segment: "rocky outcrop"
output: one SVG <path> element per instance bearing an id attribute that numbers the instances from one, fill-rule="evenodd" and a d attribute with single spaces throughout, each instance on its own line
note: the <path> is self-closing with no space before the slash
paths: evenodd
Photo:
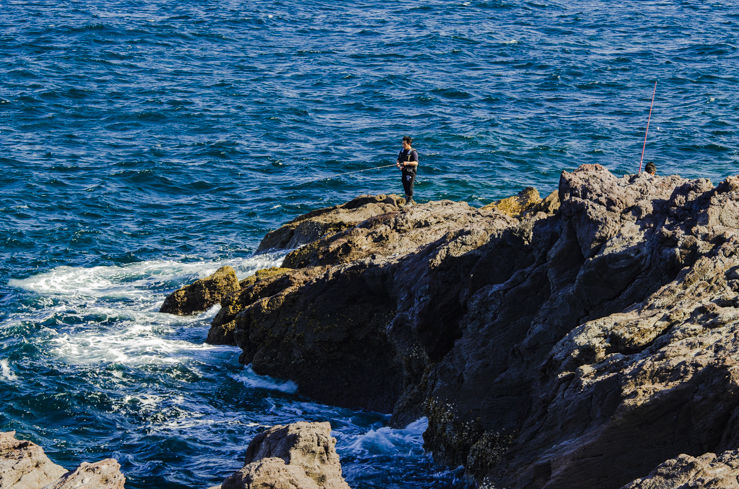
<path id="1" fill-rule="evenodd" d="M 57 480 L 66 473 L 65 469 L 49 460 L 41 447 L 31 442 L 16 439 L 14 432 L 0 432 L 0 488 L 33 489 L 40 488 Z"/>
<path id="2" fill-rule="evenodd" d="M 372 217 L 397 210 L 404 200 L 396 195 L 380 195 L 376 196 L 366 195 L 352 200 L 342 205 L 316 210 L 300 216 L 266 235 L 259 245 L 257 252 L 261 252 L 271 249 L 293 249 L 326 236 L 352 227 Z"/>
<path id="3" fill-rule="evenodd" d="M 618 488 L 682 453 L 694 457 L 733 450 L 739 446 L 739 177 L 731 177 L 714 187 L 709 181 L 644 175 L 617 177 L 598 165 L 586 165 L 573 172 L 563 172 L 557 194 L 511 216 L 493 208 L 477 209 L 454 202 L 433 202 L 402 208 L 390 206 L 364 220 L 325 233 L 289 254 L 279 271 L 251 281 L 243 290 L 228 297 L 211 332 L 229 325 L 232 340 L 243 349 L 241 361 L 252 364 L 255 371 L 296 381 L 301 393 L 324 402 L 393 413 L 393 423 L 402 424 L 422 414 L 430 420 L 424 443 L 439 461 L 463 465 L 482 484 L 519 488 Z M 318 211 L 325 218 L 338 209 Z"/>
<path id="4" fill-rule="evenodd" d="M 44 487 L 44 489 L 124 489 L 125 478 L 120 471 L 120 465 L 115 459 L 106 459 L 99 462 L 93 463 L 82 463 L 76 470 L 69 472 L 63 476 L 56 482 L 50 485 Z"/>
<path id="5" fill-rule="evenodd" d="M 734 449 L 718 455 L 711 453 L 704 454 L 698 457 L 682 454 L 661 464 L 647 476 L 636 480 L 626 485 L 621 489 L 739 489 L 739 450 Z"/>
<path id="6" fill-rule="evenodd" d="M 42 448 L 32 442 L 15 439 L 15 432 L 2 432 L 0 436 L 0 488 L 11 489 L 124 489 L 125 478 L 120 471 L 120 466 L 114 459 L 107 459 L 93 464 L 83 463 L 74 471 L 67 472 L 64 468 L 51 462 L 44 453 Z"/>
<path id="7" fill-rule="evenodd" d="M 344 480 L 338 455 L 335 450 L 335 440 L 330 436 L 331 428 L 329 423 L 315 423 L 299 422 L 294 424 L 273 426 L 253 439 L 246 452 L 245 466 L 226 479 L 220 487 L 226 489 L 350 489 Z"/>
<path id="8" fill-rule="evenodd" d="M 508 197 L 484 206 L 484 208 L 493 208 L 503 213 L 513 217 L 520 217 L 536 208 L 542 201 L 538 191 L 532 187 L 527 187 L 518 194 L 514 196 Z"/>
<path id="9" fill-rule="evenodd" d="M 179 289 L 167 297 L 161 307 L 159 312 L 181 315 L 187 315 L 204 311 L 217 304 L 225 297 L 239 290 L 240 286 L 234 269 L 229 266 L 223 266 L 211 275 Z"/>
<path id="10" fill-rule="evenodd" d="M 354 227 L 319 240 L 320 246 L 309 244 L 286 256 L 283 266 L 288 267 L 249 282 L 239 294 L 234 294 L 222 302 L 223 307 L 215 319 L 208 337 L 229 340 L 229 334 L 243 350 L 241 361 L 252 365 L 256 372 L 293 379 L 305 395 L 333 404 L 389 412 L 405 387 L 403 360 L 389 340 L 386 327 L 398 310 L 397 300 L 415 286 L 419 267 L 426 267 L 429 253 L 436 253 L 436 242 L 461 233 L 463 241 L 486 237 L 495 229 L 507 229 L 515 220 L 495 211 L 475 209 L 464 203 L 441 201 L 374 216 Z M 326 374 L 334 378 L 326 382 Z"/>

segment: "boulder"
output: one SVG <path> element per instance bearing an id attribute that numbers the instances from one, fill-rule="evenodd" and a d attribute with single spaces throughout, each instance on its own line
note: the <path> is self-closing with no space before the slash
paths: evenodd
<path id="1" fill-rule="evenodd" d="M 15 432 L 0 433 L 0 488 L 5 489 L 124 489 L 125 478 L 120 471 L 120 465 L 113 459 L 106 459 L 96 463 L 82 463 L 76 470 L 68 472 L 60 466 L 52 463 L 44 453 L 42 448 L 28 441 L 19 440 L 15 439 Z"/>
<path id="2" fill-rule="evenodd" d="M 115 459 L 106 459 L 99 462 L 93 463 L 83 463 L 75 470 L 67 473 L 56 482 L 50 485 L 44 487 L 44 489 L 124 489 L 125 478 L 120 471 L 120 465 Z"/>
<path id="3" fill-rule="evenodd" d="M 217 304 L 224 298 L 240 290 L 240 286 L 234 269 L 229 266 L 223 266 L 211 275 L 179 289 L 168 296 L 164 301 L 159 312 L 181 315 L 187 315 L 204 311 Z"/>
<path id="4" fill-rule="evenodd" d="M 539 202 L 535 208 L 535 211 L 539 212 L 543 212 L 547 214 L 553 214 L 557 212 L 560 206 L 559 194 L 558 189 L 552 192 L 540 202 Z"/>
<path id="5" fill-rule="evenodd" d="M 350 489 L 343 478 L 339 457 L 335 450 L 335 439 L 331 437 L 331 428 L 328 422 L 318 423 L 299 422 L 288 425 L 277 425 L 257 435 L 249 445 L 246 453 L 245 466 L 225 480 L 222 485 L 222 489 Z"/>
<path id="6" fill-rule="evenodd" d="M 49 460 L 41 447 L 29 441 L 15 439 L 15 431 L 9 432 L 0 432 L 0 488 L 7 489 L 39 489 L 57 480 L 66 473 L 65 469 Z"/>
<path id="7" fill-rule="evenodd" d="M 235 345 L 234 332 L 236 328 L 236 317 L 250 305 L 258 301 L 296 288 L 318 272 L 317 270 L 302 270 L 298 271 L 285 268 L 272 268 L 258 271 L 253 275 L 241 281 L 239 290 L 221 299 L 221 308 L 212 321 L 206 342 L 210 344 L 222 344 Z"/>
<path id="8" fill-rule="evenodd" d="M 661 464 L 647 476 L 636 480 L 626 485 L 621 489 L 739 489 L 739 449 L 732 449 L 719 454 L 707 453 L 697 457 L 682 454 Z"/>

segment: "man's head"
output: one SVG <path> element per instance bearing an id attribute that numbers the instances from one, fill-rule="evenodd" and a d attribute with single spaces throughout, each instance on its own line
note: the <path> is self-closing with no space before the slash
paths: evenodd
<path id="1" fill-rule="evenodd" d="M 403 146 L 405 149 L 409 149 L 411 146 L 412 142 L 412 138 L 409 136 L 403 136 L 402 140 L 403 144 Z"/>
<path id="2" fill-rule="evenodd" d="M 646 172 L 652 175 L 656 175 L 656 165 L 654 164 L 655 163 L 651 161 L 646 164 L 645 169 Z"/>

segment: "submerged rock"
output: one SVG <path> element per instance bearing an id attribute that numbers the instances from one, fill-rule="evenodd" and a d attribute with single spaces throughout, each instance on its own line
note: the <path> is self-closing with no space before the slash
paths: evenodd
<path id="1" fill-rule="evenodd" d="M 241 361 L 252 365 L 256 372 L 295 380 L 301 393 L 323 402 L 393 413 L 393 423 L 401 425 L 423 414 L 430 419 L 424 445 L 441 462 L 464 465 L 477 482 L 517 488 L 618 488 L 682 453 L 695 457 L 734 450 L 739 442 L 739 177 L 731 177 L 715 187 L 709 181 L 644 175 L 616 177 L 599 165 L 585 165 L 573 172 L 563 172 L 557 194 L 539 202 L 518 217 L 447 201 L 366 212 L 370 217 L 315 234 L 316 238 L 288 255 L 280 271 L 252 282 L 223 301 L 225 310 L 212 329 L 230 327 L 232 341 L 243 349 Z M 334 208 L 313 213 L 317 216 L 337 215 Z"/>
<path id="2" fill-rule="evenodd" d="M 256 436 L 249 445 L 246 454 L 245 466 L 226 479 L 220 487 L 226 489 L 350 489 L 343 478 L 339 457 L 335 450 L 335 439 L 331 437 L 331 428 L 329 422 L 317 423 L 299 422 L 288 425 L 277 425 Z"/>
<path id="3" fill-rule="evenodd" d="M 108 459 L 95 463 L 82 463 L 76 470 L 68 472 L 62 467 L 51 462 L 44 453 L 42 448 L 28 441 L 19 440 L 15 439 L 15 432 L 0 433 L 0 488 L 5 489 L 124 489 L 125 478 L 120 471 L 120 465 L 113 459 Z"/>
<path id="4" fill-rule="evenodd" d="M 179 289 L 167 297 L 161 307 L 159 312 L 181 315 L 186 315 L 204 311 L 218 303 L 225 297 L 239 290 L 240 286 L 234 269 L 229 266 L 223 266 L 211 275 Z"/>

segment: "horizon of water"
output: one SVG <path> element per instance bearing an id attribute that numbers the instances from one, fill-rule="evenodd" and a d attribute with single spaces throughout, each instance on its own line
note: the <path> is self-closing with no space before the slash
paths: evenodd
<path id="1" fill-rule="evenodd" d="M 203 344 L 215 309 L 186 319 L 157 313 L 166 294 L 225 265 L 234 266 L 240 278 L 280 262 L 281 254 L 252 255 L 263 234 L 307 210 L 341 203 L 364 193 L 402 193 L 397 170 L 377 167 L 393 164 L 403 135 L 412 135 L 421 158 L 415 200 L 453 199 L 479 206 L 534 185 L 544 195 L 556 189 L 561 171 L 597 162 L 619 176 L 638 171 L 655 80 L 657 84 L 644 160 L 656 162 L 658 173 L 718 181 L 739 172 L 737 43 L 739 7 L 731 2 L 663 1 L 585 2 L 488 1 L 484 0 L 338 4 L 322 1 L 228 2 L 60 2 L 8 0 L 0 11 L 0 398 L 0 431 L 12 431 L 43 446 L 53 461 L 68 468 L 112 456 L 120 461 L 129 489 L 214 486 L 241 465 L 247 442 L 265 426 L 301 420 L 331 420 L 346 478 L 354 489 L 463 487 L 460 471 L 435 465 L 422 449 L 423 418 L 402 430 L 389 429 L 387 415 L 320 405 L 300 396 L 291 381 L 261 377 L 238 364 L 239 349 Z"/>

